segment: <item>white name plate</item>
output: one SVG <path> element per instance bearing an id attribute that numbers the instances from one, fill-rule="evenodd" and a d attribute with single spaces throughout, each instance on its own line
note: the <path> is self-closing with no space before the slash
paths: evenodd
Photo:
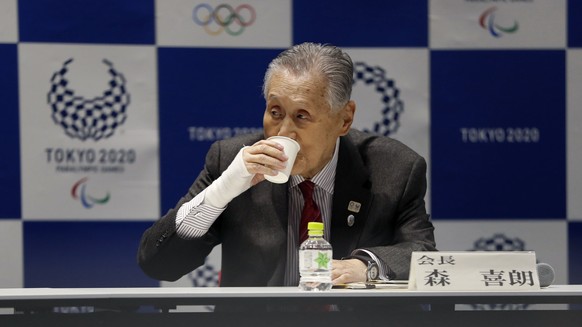
<path id="1" fill-rule="evenodd" d="M 456 251 L 454 252 L 412 252 L 409 280 L 409 290 L 436 291 L 450 290 L 455 291 L 505 291 L 528 290 L 540 290 L 539 279 L 537 272 L 535 251 L 517 251 L 513 252 L 501 251 L 488 251 L 484 252 L 470 251 Z"/>

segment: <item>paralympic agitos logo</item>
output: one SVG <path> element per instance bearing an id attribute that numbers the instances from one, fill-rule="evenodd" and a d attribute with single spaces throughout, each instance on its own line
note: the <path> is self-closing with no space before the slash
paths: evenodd
<path id="1" fill-rule="evenodd" d="M 517 32 L 519 28 L 519 23 L 515 20 L 511 26 L 503 26 L 497 23 L 495 16 L 498 7 L 491 7 L 482 13 L 479 18 L 479 23 L 481 27 L 489 32 L 493 36 L 497 38 L 501 37 L 504 34 L 508 34 Z"/>
<path id="2" fill-rule="evenodd" d="M 242 4 L 234 8 L 228 4 L 220 4 L 215 8 L 206 3 L 196 5 L 192 12 L 192 18 L 195 23 L 203 27 L 207 34 L 214 36 L 222 33 L 223 31 L 232 36 L 237 36 L 243 33 L 245 29 L 253 24 L 256 19 L 256 13 L 253 7 L 247 4 Z"/>
<path id="3" fill-rule="evenodd" d="M 95 197 L 89 194 L 87 187 L 88 177 L 84 177 L 78 181 L 72 186 L 71 191 L 71 195 L 73 199 L 80 201 L 83 206 L 87 209 L 91 208 L 95 205 L 103 205 L 107 203 L 110 199 L 110 194 L 108 191 L 103 197 Z"/>

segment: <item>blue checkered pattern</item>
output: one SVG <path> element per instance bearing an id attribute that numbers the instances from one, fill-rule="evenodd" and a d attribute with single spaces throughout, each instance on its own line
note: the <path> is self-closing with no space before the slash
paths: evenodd
<path id="1" fill-rule="evenodd" d="M 264 104 L 261 92 L 263 74 L 268 63 L 285 47 L 306 41 L 329 43 L 354 51 L 364 50 L 371 55 L 384 50 L 398 50 L 398 56 L 406 59 L 406 51 L 426 51 L 426 85 L 407 85 L 392 75 L 391 67 L 382 67 L 373 61 L 355 59 L 355 86 L 368 86 L 381 105 L 378 109 L 358 107 L 358 112 L 377 109 L 380 119 L 370 124 L 370 130 L 398 138 L 402 130 L 415 125 L 411 120 L 417 108 L 407 105 L 415 95 L 404 90 L 425 90 L 429 124 L 415 126 L 428 137 L 429 193 L 430 212 L 437 227 L 437 248 L 440 236 L 448 250 L 502 249 L 507 250 L 523 249 L 550 252 L 563 259 L 563 264 L 553 264 L 561 273 L 558 283 L 582 283 L 582 266 L 575 253 L 582 252 L 582 212 L 569 212 L 569 201 L 580 201 L 567 188 L 576 175 L 568 156 L 579 155 L 568 135 L 568 111 L 582 107 L 582 103 L 568 102 L 569 74 L 582 74 L 569 67 L 570 54 L 582 50 L 582 1 L 565 1 L 565 46 L 537 47 L 433 46 L 437 31 L 431 29 L 431 9 L 438 1 L 420 0 L 361 1 L 337 0 L 284 0 L 268 2 L 270 6 L 284 8 L 290 19 L 290 42 L 278 46 L 264 45 L 252 36 L 267 13 L 260 10 L 260 1 L 174 1 L 134 0 L 77 1 L 14 0 L 17 15 L 16 38 L 0 33 L 0 98 L 2 102 L 2 126 L 0 170 L 0 243 L 1 276 L 0 287 L 69 287 L 156 286 L 160 283 L 144 276 L 136 264 L 136 252 L 142 231 L 177 202 L 202 168 L 205 153 L 213 141 L 261 129 Z M 27 220 L 23 215 L 20 120 L 23 98 L 37 93 L 22 83 L 22 69 L 35 63 L 19 60 L 21 46 L 34 44 L 52 46 L 133 47 L 137 49 L 155 49 L 156 55 L 157 114 L 159 143 L 151 147 L 159 159 L 160 212 L 152 212 L 149 220 L 130 221 L 117 217 Z M 75 69 L 77 59 L 58 58 L 61 69 L 46 77 L 44 108 L 36 108 L 35 115 L 52 116 L 47 129 L 59 128 L 86 148 L 97 144 L 115 147 L 115 136 L 132 120 L 142 119 L 126 80 L 135 80 L 133 75 L 105 57 L 101 63 L 108 79 L 98 93 L 78 97 L 68 85 L 68 69 Z M 201 4 L 216 9 L 213 19 L 222 18 L 223 25 L 251 20 L 241 4 L 253 6 L 256 20 L 239 33 L 209 35 L 221 25 L 198 26 L 188 11 L 182 21 L 176 9 L 174 30 L 160 32 L 161 9 L 183 6 L 192 9 Z M 210 264 L 185 277 L 194 286 L 216 285 L 219 268 Z M 564 234 L 545 234 L 546 239 L 565 244 L 560 249 L 535 248 L 534 230 L 542 224 Z M 212 43 L 195 38 L 179 46 L 166 35 L 183 35 L 204 33 Z M 466 226 L 474 235 L 463 241 L 460 233 L 447 234 L 447 226 Z M 477 29 L 479 14 L 485 17 L 487 5 L 471 13 Z M 509 27 L 516 18 L 505 11 L 506 17 L 497 26 Z M 140 206 L 140 199 L 128 196 L 128 208 Z M 470 8 L 475 2 L 460 0 L 455 5 Z M 515 35 L 528 33 L 528 25 L 520 25 Z M 518 14 L 527 15 L 532 6 L 522 5 Z M 505 7 L 499 3 L 497 18 L 502 19 Z M 454 23 L 455 17 L 432 17 Z M 227 9 L 239 15 L 227 19 Z"/>

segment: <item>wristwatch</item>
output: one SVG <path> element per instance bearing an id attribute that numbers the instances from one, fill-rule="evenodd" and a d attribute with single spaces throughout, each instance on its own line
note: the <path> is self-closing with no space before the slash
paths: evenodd
<path id="1" fill-rule="evenodd" d="M 380 279 L 379 278 L 379 268 L 377 263 L 373 260 L 367 256 L 361 255 L 350 255 L 350 256 L 342 258 L 342 260 L 347 259 L 357 259 L 363 262 L 366 266 L 366 282 Z"/>
<path id="2" fill-rule="evenodd" d="M 379 278 L 379 269 L 378 264 L 374 261 L 367 261 L 366 280 L 367 282 L 380 279 Z"/>

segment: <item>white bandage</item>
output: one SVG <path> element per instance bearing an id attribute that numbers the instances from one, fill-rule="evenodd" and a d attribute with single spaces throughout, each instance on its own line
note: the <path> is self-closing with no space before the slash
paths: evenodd
<path id="1" fill-rule="evenodd" d="M 222 174 L 222 175 L 206 188 L 203 203 L 208 204 L 217 208 L 223 208 L 236 197 L 251 187 L 252 179 L 254 175 L 248 172 L 242 158 L 244 147 L 243 147 L 229 166 Z"/>

